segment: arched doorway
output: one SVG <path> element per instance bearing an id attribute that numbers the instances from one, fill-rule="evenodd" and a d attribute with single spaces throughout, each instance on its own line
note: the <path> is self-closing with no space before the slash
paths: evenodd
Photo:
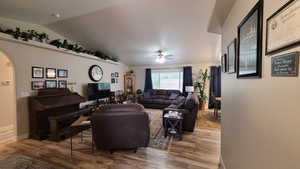
<path id="1" fill-rule="evenodd" d="M 6 54 L 0 50 L 0 144 L 11 142 L 16 140 L 17 136 L 17 126 L 16 105 L 16 95 L 15 78 L 14 67 L 12 62 Z"/>

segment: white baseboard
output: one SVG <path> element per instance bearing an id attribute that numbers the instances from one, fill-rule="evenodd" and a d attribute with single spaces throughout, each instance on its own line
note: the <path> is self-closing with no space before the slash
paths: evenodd
<path id="1" fill-rule="evenodd" d="M 226 167 L 222 157 L 222 154 L 220 157 L 220 166 L 221 168 L 219 169 L 226 169 Z"/>
<path id="2" fill-rule="evenodd" d="M 5 126 L 0 128 L 0 144 L 7 144 L 13 142 L 17 141 L 16 140 L 16 133 L 15 126 L 13 125 L 8 125 L 10 126 Z"/>

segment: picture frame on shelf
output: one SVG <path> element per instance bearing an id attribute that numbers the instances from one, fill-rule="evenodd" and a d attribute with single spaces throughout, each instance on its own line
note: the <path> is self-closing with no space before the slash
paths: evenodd
<path id="1" fill-rule="evenodd" d="M 32 78 L 40 78 L 40 79 L 44 78 L 44 68 L 42 67 L 33 66 L 32 69 Z"/>
<path id="2" fill-rule="evenodd" d="M 263 0 L 259 0 L 259 1 L 254 7 L 241 22 L 238 27 L 238 44 L 237 50 L 238 48 L 237 57 L 237 78 L 261 78 L 262 66 L 262 47 L 263 25 Z"/>
<path id="3" fill-rule="evenodd" d="M 222 72 L 225 73 L 227 72 L 227 54 L 224 54 L 221 59 L 221 62 Z"/>
<path id="4" fill-rule="evenodd" d="M 115 78 L 112 78 L 111 81 L 112 84 L 115 84 Z"/>
<path id="5" fill-rule="evenodd" d="M 57 69 L 57 77 L 60 78 L 68 78 L 68 70 L 64 69 Z"/>
<path id="6" fill-rule="evenodd" d="M 55 68 L 46 68 L 46 78 L 56 78 L 57 77 L 57 73 Z"/>
<path id="7" fill-rule="evenodd" d="M 119 77 L 119 73 L 117 72 L 115 72 L 115 77 Z"/>
<path id="8" fill-rule="evenodd" d="M 271 55 L 300 45 L 300 25 L 298 24 L 300 19 L 300 11 L 299 7 L 300 3 L 300 0 L 289 0 L 288 2 L 279 9 L 267 19 L 266 24 L 266 55 Z"/>
<path id="9" fill-rule="evenodd" d="M 45 83 L 45 88 L 57 88 L 57 80 L 46 80 Z"/>
<path id="10" fill-rule="evenodd" d="M 45 88 L 45 84 L 44 81 L 33 81 L 32 80 L 31 85 L 32 90 L 44 89 Z"/>
<path id="11" fill-rule="evenodd" d="M 67 88 L 67 81 L 65 80 L 59 80 L 58 83 L 58 88 Z"/>
<path id="12" fill-rule="evenodd" d="M 230 73 L 235 73 L 236 71 L 236 42 L 237 40 L 235 39 L 228 45 L 227 50 L 227 72 Z"/>

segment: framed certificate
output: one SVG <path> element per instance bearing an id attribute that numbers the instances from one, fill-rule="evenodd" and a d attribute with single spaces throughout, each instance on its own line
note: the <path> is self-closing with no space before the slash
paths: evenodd
<path id="1" fill-rule="evenodd" d="M 290 0 L 290 1 L 277 11 L 270 17 L 267 20 L 267 27 L 266 50 L 266 54 L 268 55 L 276 53 L 293 47 L 300 44 L 300 24 L 299 19 L 300 21 L 300 0 Z"/>
<path id="2" fill-rule="evenodd" d="M 237 78 L 261 78 L 262 58 L 262 49 L 263 15 L 263 2 L 264 1 L 260 0 L 255 6 L 248 14 L 243 20 L 238 27 L 238 42 L 237 63 Z"/>

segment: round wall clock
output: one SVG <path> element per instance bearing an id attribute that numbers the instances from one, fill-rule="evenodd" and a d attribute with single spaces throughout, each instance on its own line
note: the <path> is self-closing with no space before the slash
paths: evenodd
<path id="1" fill-rule="evenodd" d="M 103 76 L 103 71 L 101 67 L 97 65 L 92 65 L 89 69 L 89 76 L 91 80 L 95 82 L 99 82 L 101 80 Z"/>

